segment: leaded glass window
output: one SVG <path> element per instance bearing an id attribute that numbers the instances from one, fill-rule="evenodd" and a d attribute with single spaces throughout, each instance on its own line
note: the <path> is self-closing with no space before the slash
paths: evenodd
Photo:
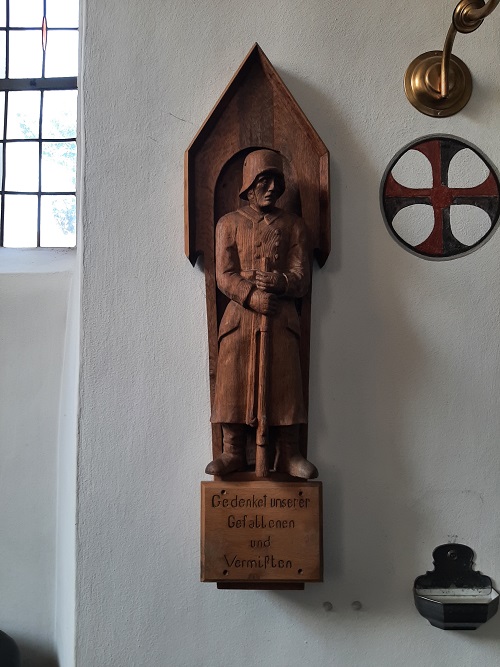
<path id="1" fill-rule="evenodd" d="M 0 0 L 0 247 L 71 247 L 75 245 L 76 199 L 76 129 L 77 107 L 78 33 L 78 0 Z"/>

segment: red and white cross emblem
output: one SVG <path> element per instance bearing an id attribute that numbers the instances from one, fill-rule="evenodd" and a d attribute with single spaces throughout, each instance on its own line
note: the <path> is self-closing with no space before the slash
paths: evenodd
<path id="1" fill-rule="evenodd" d="M 463 254 L 483 243 L 492 232 L 498 220 L 500 209 L 500 184 L 494 169 L 478 151 L 461 140 L 445 136 L 440 136 L 418 141 L 409 146 L 392 160 L 386 172 L 382 187 L 382 207 L 389 230 L 399 242 L 416 253 L 425 257 L 446 259 Z M 393 225 L 394 218 L 399 211 L 414 204 L 426 204 L 432 206 L 434 217 L 434 226 L 429 236 L 417 245 L 413 246 L 399 236 Z M 491 221 L 491 227 L 471 246 L 464 244 L 454 236 L 450 222 L 450 206 L 465 204 L 475 206 L 486 212 Z M 485 180 L 475 187 L 463 188 L 449 187 L 448 182 L 449 167 L 454 156 L 460 151 L 466 148 L 473 151 L 486 166 L 489 173 Z M 432 170 L 432 188 L 413 188 L 404 186 L 397 182 L 392 174 L 392 170 L 400 158 L 409 150 L 419 151 L 429 160 Z"/>

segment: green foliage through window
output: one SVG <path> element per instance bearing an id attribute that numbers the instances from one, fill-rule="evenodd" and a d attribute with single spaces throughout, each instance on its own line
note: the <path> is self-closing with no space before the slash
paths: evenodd
<path id="1" fill-rule="evenodd" d="M 77 159 L 76 136 L 78 44 L 78 0 L 0 0 L 0 192 L 0 245 L 8 247 L 70 247 L 76 244 L 76 165 Z"/>

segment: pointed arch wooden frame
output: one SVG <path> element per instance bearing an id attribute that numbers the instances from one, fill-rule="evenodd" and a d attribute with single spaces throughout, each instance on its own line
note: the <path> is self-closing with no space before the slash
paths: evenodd
<path id="1" fill-rule="evenodd" d="M 324 265 L 330 251 L 329 168 L 329 152 L 260 47 L 255 43 L 185 153 L 185 253 L 193 265 L 201 255 L 205 273 L 209 353 L 210 397 L 213 402 L 218 354 L 218 326 L 225 304 L 224 297 L 217 289 L 215 275 L 215 226 L 220 216 L 239 207 L 238 178 L 245 155 L 255 148 L 269 148 L 279 151 L 286 159 L 287 190 L 278 205 L 301 215 L 309 228 L 313 252 L 320 266 Z M 301 360 L 304 400 L 308 405 L 311 289 L 301 302 Z M 212 428 L 213 458 L 220 455 L 222 448 L 221 426 L 215 423 Z M 307 425 L 303 426 L 301 437 L 302 454 L 307 454 Z"/>

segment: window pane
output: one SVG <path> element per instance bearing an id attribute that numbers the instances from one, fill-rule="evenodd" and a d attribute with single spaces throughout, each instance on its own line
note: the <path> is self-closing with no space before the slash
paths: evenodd
<path id="1" fill-rule="evenodd" d="M 14 27 L 40 27 L 42 23 L 43 13 L 43 0 L 10 0 L 10 25 Z"/>
<path id="2" fill-rule="evenodd" d="M 63 91 L 45 91 L 44 96 L 43 113 L 42 138 L 67 138 L 76 137 L 77 103 L 77 90 Z"/>
<path id="3" fill-rule="evenodd" d="M 47 142 L 43 144 L 42 157 L 42 166 L 41 170 L 42 178 L 42 190 L 45 192 L 68 192 L 75 191 L 76 173 L 76 142 Z"/>
<path id="4" fill-rule="evenodd" d="M 76 196 L 42 196 L 41 201 L 41 234 L 40 243 L 42 247 L 72 247 L 76 245 L 76 234 L 75 230 L 76 214 Z"/>
<path id="5" fill-rule="evenodd" d="M 37 247 L 37 230 L 38 198 L 34 195 L 30 196 L 22 195 L 5 195 L 4 242 L 5 247 Z"/>
<path id="6" fill-rule="evenodd" d="M 7 139 L 39 138 L 40 91 L 14 91 L 9 92 L 8 103 L 8 112 Z"/>
<path id="7" fill-rule="evenodd" d="M 77 76 L 78 70 L 78 31 L 54 31 L 49 29 L 48 32 L 46 56 L 45 69 L 45 76 L 50 77 L 54 77 Z"/>
<path id="8" fill-rule="evenodd" d="M 4 114 L 5 100 L 5 92 L 0 92 L 0 139 L 4 138 L 3 137 Z M 1 178 L 0 180 L 0 185 L 1 183 Z"/>
<path id="9" fill-rule="evenodd" d="M 10 31 L 9 78 L 37 78 L 41 76 L 42 70 L 42 55 L 41 30 L 33 31 Z"/>
<path id="10" fill-rule="evenodd" d="M 0 27 L 5 27 L 6 25 L 6 0 L 0 0 Z"/>
<path id="11" fill-rule="evenodd" d="M 10 143 L 6 145 L 6 190 L 10 191 L 25 192 L 38 192 L 38 174 L 39 152 L 38 143 L 32 142 L 27 143 Z"/>
<path id="12" fill-rule="evenodd" d="M 49 27 L 78 27 L 79 17 L 79 5 L 78 0 L 47 0 L 47 22 Z"/>
<path id="13" fill-rule="evenodd" d="M 0 34 L 0 78 L 6 78 L 6 35 L 5 31 L 1 31 Z"/>

